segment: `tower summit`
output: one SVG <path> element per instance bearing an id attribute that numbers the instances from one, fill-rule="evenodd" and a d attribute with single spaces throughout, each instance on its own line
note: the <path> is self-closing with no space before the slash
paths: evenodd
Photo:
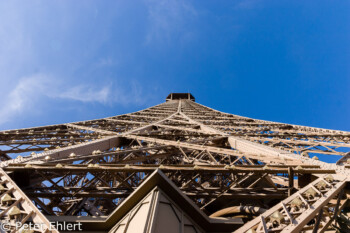
<path id="1" fill-rule="evenodd" d="M 191 93 L 171 93 L 166 97 L 166 101 L 173 100 L 179 100 L 181 99 L 186 100 L 186 99 L 188 100 L 195 101 L 195 99 Z"/>
<path id="2" fill-rule="evenodd" d="M 50 222 L 55 222 L 57 227 L 68 223 L 85 232 L 126 233 L 152 232 L 189 233 L 200 233 L 295 232 L 322 232 L 348 226 L 349 163 L 350 132 L 325 129 L 260 120 L 221 112 L 197 103 L 191 93 L 170 93 L 165 102 L 136 112 L 99 119 L 31 128 L 0 131 L 0 217 L 2 224 L 10 227 L 3 232 L 25 232 L 16 227 L 25 223 L 38 224 L 43 227 L 34 232 L 69 232 L 58 227 L 50 228 Z M 324 163 L 317 158 L 320 154 L 324 156 L 342 156 L 336 164 Z M 343 224 L 337 222 L 338 216 L 342 216 Z"/>

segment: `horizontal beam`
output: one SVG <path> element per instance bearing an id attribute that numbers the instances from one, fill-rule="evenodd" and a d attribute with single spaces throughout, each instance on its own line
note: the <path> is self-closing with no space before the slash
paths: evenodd
<path id="1" fill-rule="evenodd" d="M 257 173 L 259 174 L 264 173 L 269 174 L 288 173 L 288 166 L 283 167 L 279 166 L 271 166 L 265 167 L 258 165 L 226 167 L 222 166 L 198 165 L 191 165 L 187 166 L 179 165 L 146 165 L 148 166 L 140 165 L 123 165 L 100 164 L 96 166 L 84 165 L 62 165 L 58 166 L 54 165 L 38 165 L 34 164 L 29 167 L 22 164 L 23 165 L 9 166 L 4 168 L 5 171 L 31 171 L 35 170 L 42 171 L 52 171 L 59 172 L 57 171 L 82 172 L 88 172 L 93 171 L 97 172 L 101 171 L 118 172 L 142 172 L 153 171 L 159 169 L 164 172 L 171 171 L 194 172 L 203 173 L 201 172 L 210 173 Z M 292 171 L 297 174 L 334 174 L 336 170 L 328 169 L 308 169 L 296 169 Z"/>

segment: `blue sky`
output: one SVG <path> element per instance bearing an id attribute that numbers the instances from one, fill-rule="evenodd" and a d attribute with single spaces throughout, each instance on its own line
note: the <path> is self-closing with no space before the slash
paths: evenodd
<path id="1" fill-rule="evenodd" d="M 350 1 L 269 1 L 251 0 L 229 1 L 154 0 L 126 1 L 61 1 L 0 1 L 0 129 L 18 128 L 93 119 L 135 111 L 163 102 L 169 92 L 191 92 L 200 103 L 222 111 L 260 119 L 350 131 L 350 93 Z"/>

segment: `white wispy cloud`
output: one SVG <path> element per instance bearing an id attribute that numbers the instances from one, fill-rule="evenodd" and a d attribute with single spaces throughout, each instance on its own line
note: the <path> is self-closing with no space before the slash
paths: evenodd
<path id="1" fill-rule="evenodd" d="M 141 98 L 142 94 L 141 86 L 135 81 L 131 81 L 129 86 L 121 85 L 119 86 L 112 83 L 108 83 L 98 87 L 95 83 L 88 84 L 70 85 L 48 74 L 39 73 L 21 78 L 15 87 L 4 96 L 0 101 L 1 106 L 0 111 L 0 125 L 5 123 L 26 111 L 30 111 L 34 106 L 40 111 L 40 103 L 45 99 L 60 99 L 68 101 L 78 101 L 84 103 L 94 103 L 94 102 L 105 105 L 117 104 L 121 104 L 123 105 L 132 103 L 141 104 L 145 102 L 145 97 Z"/>
<path id="2" fill-rule="evenodd" d="M 40 94 L 40 93 L 45 92 L 45 88 L 47 85 L 46 81 L 43 76 L 38 74 L 30 77 L 25 77 L 20 80 L 13 90 L 9 92 L 7 96 L 3 96 L 3 97 L 0 101 L 1 105 L 0 112 L 0 125 L 6 122 L 10 119 L 17 114 L 19 114 L 32 105 L 35 100 Z"/>
<path id="3" fill-rule="evenodd" d="M 78 85 L 80 86 L 76 86 L 69 88 L 58 94 L 56 93 L 52 96 L 50 97 L 68 99 L 84 102 L 95 102 L 106 103 L 108 102 L 108 98 L 110 95 L 110 87 L 103 87 L 100 89 L 93 88 L 86 85 Z"/>

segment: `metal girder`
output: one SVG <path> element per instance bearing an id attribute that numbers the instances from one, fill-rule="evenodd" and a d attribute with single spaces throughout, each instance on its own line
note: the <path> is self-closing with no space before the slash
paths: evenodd
<path id="1" fill-rule="evenodd" d="M 31 220 L 35 224 L 39 225 L 38 231 L 46 233 L 48 232 L 55 233 L 59 233 L 50 223 L 47 219 L 36 207 L 32 202 L 4 171 L 0 167 L 0 209 L 2 210 L 0 214 L 0 218 L 3 223 L 6 222 L 11 223 L 11 227 L 7 227 L 9 232 L 18 232 L 19 229 L 16 228 L 16 223 L 24 224 L 26 221 Z M 22 228 L 21 230 L 26 230 Z"/>
<path id="2" fill-rule="evenodd" d="M 318 214 L 321 209 L 326 207 L 330 202 L 346 185 L 346 180 L 333 180 L 330 184 L 326 179 L 328 178 L 319 178 L 299 191 L 284 200 L 261 215 L 261 218 L 257 218 L 249 222 L 234 232 L 241 233 L 247 232 L 251 229 L 258 233 L 276 232 L 291 233 L 299 232 L 306 228 L 311 227 L 312 230 L 315 225 L 309 222 Z M 333 215 L 329 212 L 332 210 L 328 207 L 328 213 L 331 214 L 331 218 L 326 220 L 323 226 L 328 222 L 331 221 L 336 211 L 334 211 Z"/>

